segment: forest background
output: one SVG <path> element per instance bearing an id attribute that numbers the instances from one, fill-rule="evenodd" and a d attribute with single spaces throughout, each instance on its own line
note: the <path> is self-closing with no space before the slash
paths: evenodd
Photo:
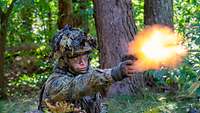
<path id="1" fill-rule="evenodd" d="M 132 96 L 119 96 L 108 100 L 109 106 L 109 112 L 114 113 L 139 113 L 143 112 L 148 113 L 156 113 L 163 112 L 172 113 L 176 112 L 178 113 L 187 112 L 190 110 L 196 110 L 200 109 L 200 25 L 200 0 L 154 0 L 161 4 L 154 5 L 151 0 L 125 0 L 124 2 L 117 0 L 110 2 L 98 0 L 90 1 L 92 0 L 0 0 L 0 84 L 0 111 L 4 113 L 19 113 L 31 110 L 36 109 L 37 105 L 39 91 L 42 85 L 51 73 L 53 68 L 51 56 L 51 40 L 55 33 L 67 23 L 80 28 L 93 37 L 98 39 L 99 48 L 97 49 L 91 54 L 92 58 L 91 65 L 94 67 L 106 68 L 111 67 L 119 62 L 121 51 L 119 52 L 115 50 L 114 51 L 118 57 L 110 58 L 117 60 L 110 62 L 106 60 L 110 54 L 104 57 L 101 55 L 107 41 L 109 43 L 112 38 L 108 38 L 106 37 L 118 35 L 106 31 L 106 29 L 116 32 L 120 31 L 120 23 L 119 25 L 119 29 L 110 29 L 109 25 L 101 24 L 105 26 L 104 28 L 100 23 L 106 21 L 111 23 L 113 18 L 103 18 L 103 13 L 107 13 L 109 16 L 109 10 L 105 11 L 101 8 L 103 3 L 105 9 L 116 5 L 120 6 L 123 10 L 128 11 L 127 15 L 114 15 L 114 18 L 122 19 L 126 16 L 130 16 L 126 26 L 127 26 L 130 33 L 128 38 L 133 37 L 147 25 L 156 24 L 164 24 L 173 26 L 174 30 L 183 36 L 186 41 L 186 45 L 189 50 L 188 54 L 181 65 L 174 69 L 150 70 L 146 72 L 150 78 L 153 78 L 150 85 L 152 87 L 141 88 L 140 93 L 137 93 Z M 144 11 L 148 9 L 148 5 L 154 12 L 158 7 L 161 12 L 164 8 L 166 14 L 156 21 L 147 21 L 152 12 Z M 120 41 L 121 39 L 116 38 L 115 41 Z M 171 19 L 160 21 L 165 18 Z M 108 40 L 104 39 L 103 37 L 107 38 Z M 129 13 L 130 10 L 132 14 Z"/>

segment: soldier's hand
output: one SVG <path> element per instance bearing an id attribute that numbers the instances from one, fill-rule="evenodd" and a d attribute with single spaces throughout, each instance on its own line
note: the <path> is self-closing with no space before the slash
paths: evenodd
<path id="1" fill-rule="evenodd" d="M 124 79 L 126 77 L 133 76 L 135 72 L 136 73 L 137 73 L 137 69 L 136 71 L 134 64 L 137 59 L 138 58 L 136 58 L 132 55 L 127 55 L 122 58 L 122 62 L 117 66 L 113 68 L 112 69 L 111 74 L 114 80 L 117 81 Z"/>
<path id="2" fill-rule="evenodd" d="M 131 76 L 135 73 L 137 72 L 133 65 L 135 61 L 133 60 L 127 60 L 123 62 L 122 62 L 120 66 L 121 70 L 123 76 Z"/>

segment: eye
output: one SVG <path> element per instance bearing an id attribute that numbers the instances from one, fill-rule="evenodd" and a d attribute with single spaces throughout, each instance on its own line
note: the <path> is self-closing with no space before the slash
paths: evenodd
<path id="1" fill-rule="evenodd" d="M 89 55 L 84 55 L 82 58 L 85 60 L 87 60 L 89 57 Z"/>
<path id="2" fill-rule="evenodd" d="M 76 61 L 80 59 L 79 57 L 75 57 L 74 60 Z"/>

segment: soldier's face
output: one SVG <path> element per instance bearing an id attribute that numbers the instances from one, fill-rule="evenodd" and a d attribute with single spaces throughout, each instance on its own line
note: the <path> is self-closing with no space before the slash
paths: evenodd
<path id="1" fill-rule="evenodd" d="M 86 73 L 88 70 L 89 61 L 89 57 L 88 54 L 83 54 L 85 55 L 81 55 L 73 58 L 68 58 L 68 59 L 67 63 L 69 67 L 71 70 L 72 71 L 78 73 Z"/>

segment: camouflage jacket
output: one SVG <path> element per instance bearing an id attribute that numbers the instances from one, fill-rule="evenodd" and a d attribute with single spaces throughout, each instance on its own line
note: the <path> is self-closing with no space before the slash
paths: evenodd
<path id="1" fill-rule="evenodd" d="M 75 113 L 105 113 L 106 111 L 101 102 L 101 96 L 99 92 L 105 88 L 106 88 L 116 81 L 122 80 L 124 77 L 121 75 L 120 66 L 119 66 L 112 69 L 107 69 L 103 70 L 97 69 L 89 69 L 87 73 L 84 74 L 74 75 L 71 73 L 62 71 L 61 69 L 55 69 L 54 73 L 51 75 L 45 83 L 42 89 L 40 97 L 40 103 L 38 108 L 43 111 L 46 109 L 51 111 L 51 105 L 56 105 L 58 101 L 59 102 L 63 102 L 63 101 L 67 102 L 70 107 L 71 108 L 64 112 Z M 75 108 L 81 108 L 80 112 L 75 112 Z M 52 111 L 56 113 L 60 111 L 57 111 L 57 112 Z M 62 106 L 64 105 L 59 104 Z M 47 103 L 49 102 L 50 104 Z"/>

